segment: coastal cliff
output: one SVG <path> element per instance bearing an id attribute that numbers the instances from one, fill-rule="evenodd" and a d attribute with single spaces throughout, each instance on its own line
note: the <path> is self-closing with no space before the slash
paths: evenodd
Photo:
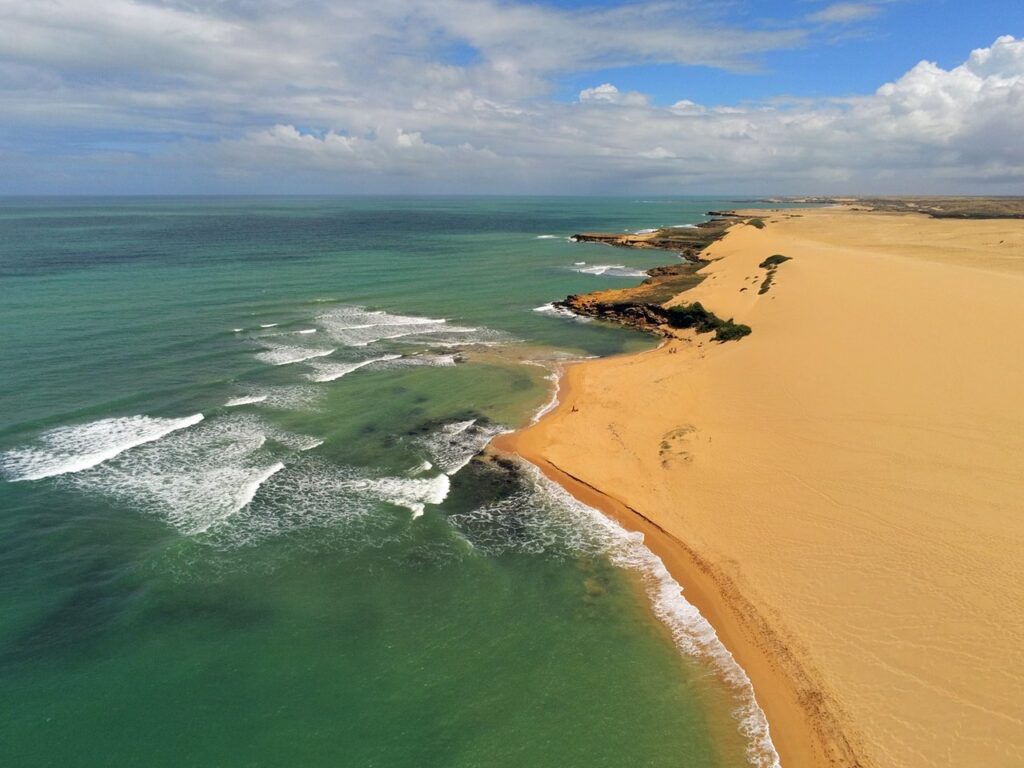
<path id="1" fill-rule="evenodd" d="M 684 261 L 647 270 L 648 277 L 639 285 L 623 289 L 611 289 L 567 296 L 553 305 L 580 315 L 616 322 L 661 336 L 674 337 L 681 330 L 693 329 L 698 333 L 714 332 L 716 341 L 726 341 L 741 338 L 751 332 L 751 328 L 718 317 L 699 303 L 687 304 L 677 301 L 680 294 L 700 284 L 704 277 L 701 271 L 709 262 L 704 256 L 705 249 L 720 239 L 734 226 L 750 225 L 760 229 L 764 226 L 763 218 L 723 212 L 714 212 L 720 216 L 729 216 L 686 228 L 665 228 L 643 233 L 584 233 L 573 236 L 575 241 L 602 243 L 617 247 L 654 248 L 676 251 Z"/>

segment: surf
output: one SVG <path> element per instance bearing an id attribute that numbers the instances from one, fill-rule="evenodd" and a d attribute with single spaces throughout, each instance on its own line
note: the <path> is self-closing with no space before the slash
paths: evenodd
<path id="1" fill-rule="evenodd" d="M 131 449 L 160 439 L 172 433 L 196 425 L 204 419 L 203 414 L 198 413 L 190 416 L 176 419 L 150 417 L 142 415 L 123 418 L 109 418 L 81 425 L 61 427 L 44 432 L 38 439 L 38 446 L 13 449 L 0 455 L 0 472 L 12 482 L 36 480 L 84 471 L 110 460 Z"/>

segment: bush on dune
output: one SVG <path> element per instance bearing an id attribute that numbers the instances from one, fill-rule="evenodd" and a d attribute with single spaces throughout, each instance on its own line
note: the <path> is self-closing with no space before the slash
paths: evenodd
<path id="1" fill-rule="evenodd" d="M 667 314 L 667 322 L 674 328 L 692 328 L 699 333 L 715 331 L 715 340 L 722 342 L 739 339 L 751 333 L 751 328 L 747 325 L 735 323 L 732 319 L 723 320 L 704 308 L 699 301 L 688 305 L 681 305 L 669 308 Z"/>

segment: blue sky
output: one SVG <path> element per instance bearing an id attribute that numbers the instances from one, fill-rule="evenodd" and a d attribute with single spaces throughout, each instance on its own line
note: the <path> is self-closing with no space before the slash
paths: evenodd
<path id="1" fill-rule="evenodd" d="M 950 69 L 963 61 L 969 51 L 989 45 L 1002 34 L 1024 35 L 1024 3 L 1001 0 L 971 3 L 969 13 L 961 0 L 902 0 L 880 3 L 826 3 L 796 0 L 792 2 L 729 2 L 717 4 L 721 9 L 712 18 L 742 20 L 747 26 L 765 29 L 808 29 L 806 18 L 829 7 L 844 6 L 863 9 L 863 19 L 823 25 L 811 32 L 806 41 L 752 57 L 756 71 L 740 73 L 709 67 L 690 67 L 671 64 L 626 67 L 569 74 L 559 82 L 559 96 L 570 99 L 596 79 L 613 82 L 622 89 L 648 91 L 656 103 L 669 104 L 684 98 L 710 105 L 790 96 L 817 98 L 870 93 L 883 83 L 897 78 L 925 58 Z M 584 3 L 566 2 L 551 5 L 579 7 Z"/>
<path id="2" fill-rule="evenodd" d="M 1024 8 L 1019 1 L 898 0 L 757 2 L 524 2 L 477 0 L 51 0 L 46 3 L 0 0 L 0 194 L 312 192 L 513 193 L 842 193 L 959 192 L 1024 193 L 1024 150 L 1016 137 L 1024 116 Z"/>

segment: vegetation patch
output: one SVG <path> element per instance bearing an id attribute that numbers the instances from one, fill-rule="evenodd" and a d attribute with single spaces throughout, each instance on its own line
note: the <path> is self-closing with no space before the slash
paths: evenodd
<path id="1" fill-rule="evenodd" d="M 747 223 L 757 229 L 764 229 L 766 225 L 763 219 L 759 218 L 751 218 Z"/>
<path id="2" fill-rule="evenodd" d="M 763 260 L 759 265 L 759 268 L 766 269 L 770 269 L 776 267 L 786 261 L 790 260 L 790 257 L 780 254 L 775 254 Z"/>
<path id="3" fill-rule="evenodd" d="M 699 301 L 688 305 L 682 305 L 669 308 L 667 312 L 667 318 L 668 324 L 675 328 L 693 328 L 697 333 L 715 332 L 715 340 L 722 342 L 739 339 L 751 333 L 751 328 L 747 325 L 735 323 L 732 319 L 724 320 L 704 308 Z"/>
<path id="4" fill-rule="evenodd" d="M 774 279 L 775 272 L 778 266 L 791 258 L 781 254 L 775 254 L 760 262 L 759 267 L 767 270 L 767 274 L 758 291 L 759 295 L 765 294 L 769 291 Z"/>

